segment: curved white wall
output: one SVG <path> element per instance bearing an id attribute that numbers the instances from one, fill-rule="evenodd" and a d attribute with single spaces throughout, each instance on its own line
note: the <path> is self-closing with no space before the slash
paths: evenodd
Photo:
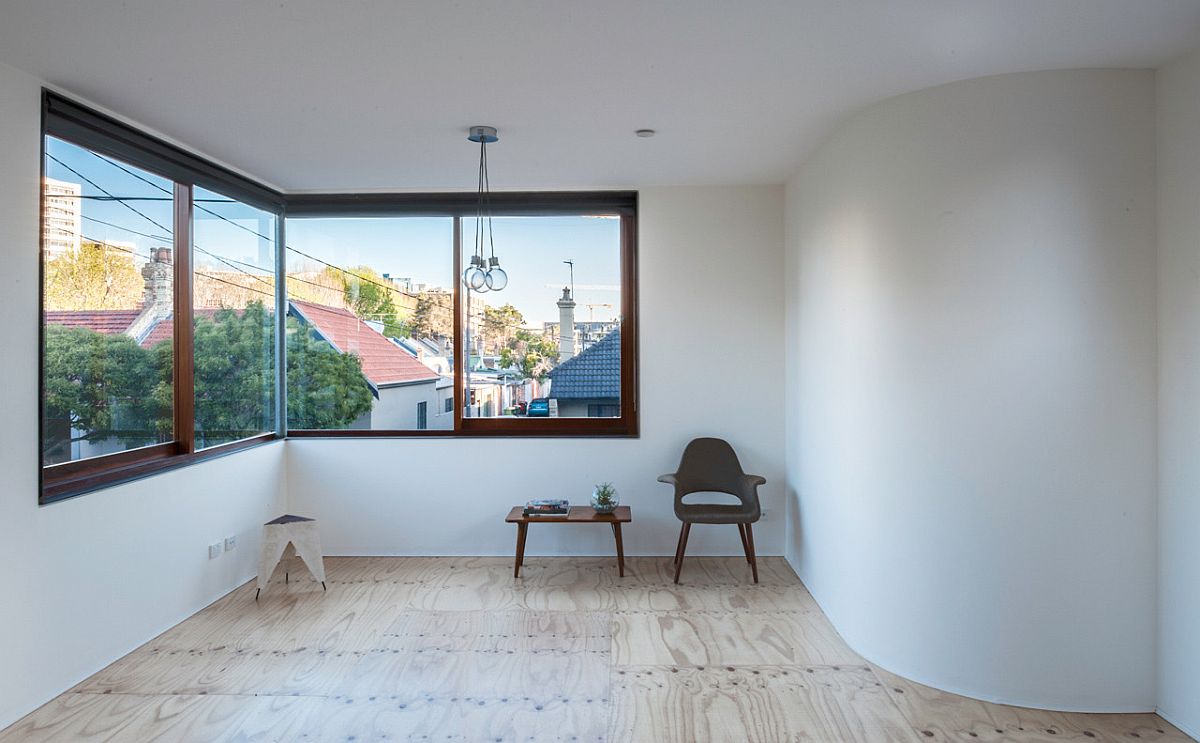
<path id="1" fill-rule="evenodd" d="M 848 642 L 872 661 L 915 680 L 967 695 L 1030 706 L 1078 710 L 1151 710 L 1155 701 L 1155 570 L 1156 404 L 1154 76 L 1137 70 L 1022 73 L 960 82 L 891 99 L 864 111 L 839 128 L 787 187 L 789 559 Z"/>

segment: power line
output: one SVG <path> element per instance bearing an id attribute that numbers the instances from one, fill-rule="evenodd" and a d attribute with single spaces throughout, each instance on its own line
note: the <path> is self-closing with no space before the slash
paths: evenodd
<path id="1" fill-rule="evenodd" d="M 270 293 L 247 286 L 243 286 L 216 276 L 193 270 L 193 274 L 199 276 L 235 287 L 241 289 L 274 298 L 274 294 Z M 131 254 L 149 261 L 154 259 L 150 256 L 139 252 L 135 250 L 105 242 L 85 235 L 81 235 L 82 238 L 107 248 Z"/>
<path id="2" fill-rule="evenodd" d="M 123 206 L 137 214 L 168 234 L 173 236 L 173 231 L 144 213 L 128 204 L 123 200 L 118 199 L 109 191 L 64 163 L 54 156 L 47 153 L 47 156 L 106 195 L 111 197 Z M 193 243 L 193 249 L 210 256 L 234 269 L 247 274 L 264 284 L 273 288 L 273 284 L 269 283 L 257 276 L 241 270 L 222 257 L 204 249 Z M 152 182 L 142 176 L 131 171 L 116 163 L 88 150 L 91 154 L 104 161 L 160 190 L 167 191 L 160 185 Z"/>
<path id="3" fill-rule="evenodd" d="M 367 277 L 331 263 L 286 245 L 285 249 L 374 286 L 420 301 L 421 295 L 402 290 L 397 287 L 377 282 Z M 170 234 L 172 231 L 138 210 L 126 203 L 57 158 L 47 152 L 47 156 L 109 197 Z M 149 185 L 165 193 L 172 193 L 167 188 L 124 166 L 91 150 L 84 150 L 96 158 Z M 232 225 L 264 240 L 273 242 L 273 239 L 206 207 L 198 206 L 197 208 Z M 193 243 L 193 249 L 212 257 L 236 270 L 251 276 L 268 286 L 274 286 L 255 275 L 241 270 L 224 258 L 208 251 Z M 468 307 L 466 316 L 477 319 L 486 319 L 485 313 L 472 313 Z M 329 288 L 299 278 L 284 275 L 289 278 L 322 288 Z M 436 307 L 453 312 L 452 308 L 440 302 L 434 302 Z M 237 203 L 231 200 L 224 200 L 220 203 Z M 134 234 L 145 234 L 130 230 Z M 200 201 L 193 197 L 193 202 Z"/>
<path id="4" fill-rule="evenodd" d="M 404 291 L 397 287 L 383 284 L 344 268 L 330 263 L 299 250 L 285 245 L 285 249 L 348 275 L 353 276 L 363 282 L 419 300 L 419 295 Z M 85 150 L 95 157 L 165 193 L 172 193 L 162 185 L 154 182 L 140 174 L 125 167 L 119 163 L 90 150 Z M 197 206 L 198 209 L 249 233 L 261 239 L 273 242 L 273 238 L 267 236 L 247 226 L 205 207 Z M 446 309 L 450 308 L 438 302 L 439 307 Z M 227 200 L 223 203 L 236 203 L 231 200 Z M 199 201 L 193 197 L 193 202 Z"/>

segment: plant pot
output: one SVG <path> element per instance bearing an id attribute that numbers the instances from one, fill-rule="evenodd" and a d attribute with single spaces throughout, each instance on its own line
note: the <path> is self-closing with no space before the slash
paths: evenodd
<path id="1" fill-rule="evenodd" d="M 611 513 L 619 506 L 619 500 L 615 492 L 603 504 L 599 499 L 597 493 L 594 491 L 591 497 L 591 507 L 598 513 Z"/>

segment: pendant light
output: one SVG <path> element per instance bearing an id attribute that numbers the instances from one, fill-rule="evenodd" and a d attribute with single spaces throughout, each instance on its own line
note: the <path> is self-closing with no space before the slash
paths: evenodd
<path id="1" fill-rule="evenodd" d="M 507 286 L 508 278 L 495 254 L 490 197 L 490 184 L 487 161 L 487 145 L 498 141 L 497 130 L 489 126 L 472 126 L 469 131 L 469 141 L 480 143 L 480 155 L 478 172 L 477 203 L 474 251 L 468 267 L 464 270 L 462 279 L 464 284 L 475 292 L 500 291 Z"/>

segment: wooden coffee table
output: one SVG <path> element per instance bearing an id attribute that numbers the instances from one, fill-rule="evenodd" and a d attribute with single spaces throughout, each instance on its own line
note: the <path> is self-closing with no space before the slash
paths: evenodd
<path id="1" fill-rule="evenodd" d="M 517 506 L 512 509 L 504 521 L 517 524 L 517 535 L 514 577 L 519 577 L 523 561 L 526 541 L 527 527 L 531 523 L 563 524 L 606 523 L 612 527 L 616 548 L 619 574 L 622 578 L 624 574 L 624 561 L 621 524 L 631 522 L 631 508 L 627 506 L 618 506 L 612 513 L 602 514 L 587 506 L 571 506 L 565 516 L 541 516 L 527 517 L 523 515 L 523 507 Z"/>

